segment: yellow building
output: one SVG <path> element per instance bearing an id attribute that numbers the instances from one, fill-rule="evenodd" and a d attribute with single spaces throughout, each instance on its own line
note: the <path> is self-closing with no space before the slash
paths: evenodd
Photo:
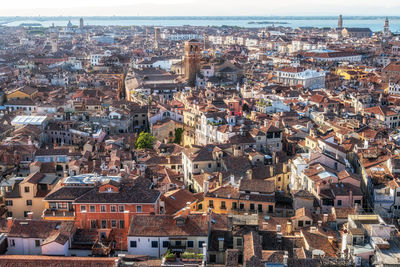
<path id="1" fill-rule="evenodd" d="M 363 79 L 367 77 L 368 73 L 363 70 L 364 69 L 356 68 L 339 68 L 336 70 L 336 74 L 342 77 L 343 79 L 348 80 L 354 80 Z"/>
<path id="2" fill-rule="evenodd" d="M 38 92 L 38 89 L 26 86 L 17 89 L 6 92 L 6 96 L 8 101 L 12 99 L 33 99 L 37 96 Z"/>
<path id="3" fill-rule="evenodd" d="M 203 204 L 203 210 L 212 209 L 213 212 L 220 214 L 271 214 L 271 215 L 275 213 L 275 186 L 273 181 L 263 180 L 258 180 L 242 179 L 239 186 L 237 185 L 231 185 L 219 187 L 205 193 Z"/>
<path id="4" fill-rule="evenodd" d="M 4 195 L 4 199 L 8 210 L 8 217 L 21 218 L 27 218 L 29 212 L 33 212 L 32 218 L 37 219 L 41 218 L 42 214 L 45 209 L 44 197 L 48 194 L 50 190 L 54 188 L 59 181 L 60 178 L 54 174 L 46 174 L 34 172 L 22 180 L 17 180 L 15 184 L 9 188 L 7 190 Z"/>

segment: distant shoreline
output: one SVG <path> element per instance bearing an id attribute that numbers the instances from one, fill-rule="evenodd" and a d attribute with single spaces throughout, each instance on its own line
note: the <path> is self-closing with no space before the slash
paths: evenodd
<path id="1" fill-rule="evenodd" d="M 290 24 L 287 22 L 281 22 L 277 21 L 279 22 L 267 21 L 251 21 L 247 23 L 250 24 L 259 24 L 257 25 L 264 24 L 271 24 L 269 25 L 276 24 Z"/>

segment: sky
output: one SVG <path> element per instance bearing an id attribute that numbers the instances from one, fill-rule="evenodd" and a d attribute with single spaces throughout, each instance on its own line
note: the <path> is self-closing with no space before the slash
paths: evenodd
<path id="1" fill-rule="evenodd" d="M 1 0 L 0 16 L 112 16 L 222 16 L 272 16 L 276 15 L 289 16 L 336 15 L 340 14 L 347 15 L 380 15 L 394 16 L 399 15 L 400 7 L 400 0 L 63 0 Z"/>

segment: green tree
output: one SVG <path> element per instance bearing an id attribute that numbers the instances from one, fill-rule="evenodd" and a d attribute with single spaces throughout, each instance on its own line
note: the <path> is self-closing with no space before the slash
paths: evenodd
<path id="1" fill-rule="evenodd" d="M 145 132 L 141 132 L 135 144 L 137 149 L 153 148 L 153 143 L 155 142 L 156 138 L 149 133 Z"/>
<path id="2" fill-rule="evenodd" d="M 175 131 L 175 136 L 174 143 L 180 144 L 182 139 L 182 135 L 184 130 L 181 128 L 176 128 Z"/>

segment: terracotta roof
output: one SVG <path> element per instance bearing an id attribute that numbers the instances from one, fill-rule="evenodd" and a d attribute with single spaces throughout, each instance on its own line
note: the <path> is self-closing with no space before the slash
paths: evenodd
<path id="1" fill-rule="evenodd" d="M 129 236 L 154 236 L 158 237 L 165 236 L 173 237 L 174 236 L 208 236 L 209 215 L 199 214 L 190 214 L 185 218 L 181 216 L 175 218 L 169 215 L 139 215 L 133 216 L 130 226 L 129 232 Z"/>

